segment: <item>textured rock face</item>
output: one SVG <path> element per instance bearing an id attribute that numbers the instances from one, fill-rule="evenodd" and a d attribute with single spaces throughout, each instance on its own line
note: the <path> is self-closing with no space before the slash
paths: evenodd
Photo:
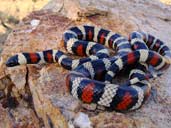
<path id="1" fill-rule="evenodd" d="M 102 111 L 102 108 L 98 108 L 94 105 L 83 104 L 79 101 L 70 96 L 65 86 L 65 77 L 68 72 L 62 68 L 57 64 L 27 65 L 10 68 L 6 68 L 4 64 L 8 57 L 19 52 L 32 52 L 50 49 L 59 49 L 65 51 L 63 47 L 62 35 L 64 31 L 71 26 L 85 24 L 90 24 L 103 27 L 122 34 L 126 36 L 131 32 L 139 29 L 151 33 L 167 43 L 171 47 L 171 39 L 169 35 L 171 35 L 171 8 L 160 3 L 154 0 L 150 1 L 118 0 L 113 1 L 103 0 L 72 0 L 53 0 L 43 9 L 50 9 L 50 11 L 44 10 L 32 13 L 24 19 L 8 38 L 3 49 L 1 57 L 2 60 L 0 66 L 0 115 L 0 127 L 13 128 L 11 127 L 24 128 L 37 128 L 41 127 L 50 128 L 57 127 L 62 128 L 69 127 L 71 128 L 75 126 L 84 128 L 85 127 L 84 123 L 87 122 L 87 127 L 104 128 L 111 128 L 115 127 L 120 128 L 142 128 L 146 127 L 153 128 L 170 128 L 171 124 L 171 91 L 170 82 L 171 73 L 170 75 L 171 68 L 168 69 L 162 77 L 152 81 L 153 91 L 149 99 L 139 110 L 123 114 L 114 112 L 108 112 Z M 81 113 L 89 115 L 80 118 Z M 80 123 L 83 119 L 84 124 L 80 125 Z"/>

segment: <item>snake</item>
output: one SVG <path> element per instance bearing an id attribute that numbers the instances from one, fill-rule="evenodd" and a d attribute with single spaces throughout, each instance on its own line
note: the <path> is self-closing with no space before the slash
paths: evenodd
<path id="1" fill-rule="evenodd" d="M 150 79 L 161 75 L 163 71 L 169 67 L 171 63 L 171 52 L 168 46 L 164 42 L 150 34 L 140 31 L 134 31 L 130 33 L 128 37 L 123 36 L 110 30 L 95 26 L 91 25 L 83 25 L 79 26 L 74 26 L 69 28 L 64 32 L 63 36 L 64 46 L 67 52 L 80 57 L 79 59 L 73 59 L 64 52 L 60 50 L 53 50 L 53 49 L 37 52 L 26 52 L 18 53 L 12 56 L 7 60 L 6 65 L 8 67 L 13 67 L 18 65 L 29 64 L 54 63 L 56 62 L 64 68 L 71 71 L 66 75 L 66 85 L 71 95 L 77 99 L 81 100 L 82 102 L 90 104 L 93 103 L 97 105 L 102 106 L 109 110 L 113 110 L 122 112 L 134 110 L 140 108 L 149 96 L 151 91 L 151 84 L 147 81 Z M 119 84 L 112 81 L 117 76 L 119 72 L 129 72 L 129 77 L 127 81 L 123 83 Z M 154 74 L 149 71 L 150 67 L 153 71 L 158 72 L 158 74 Z M 115 55 L 111 55 L 109 48 L 115 52 Z"/>

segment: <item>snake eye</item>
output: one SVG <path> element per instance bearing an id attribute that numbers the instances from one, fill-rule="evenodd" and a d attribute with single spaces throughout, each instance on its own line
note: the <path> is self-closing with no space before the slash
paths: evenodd
<path id="1" fill-rule="evenodd" d="M 7 60 L 6 65 L 7 67 L 11 67 L 15 66 L 20 65 L 18 62 L 18 55 L 16 55 L 11 57 Z"/>

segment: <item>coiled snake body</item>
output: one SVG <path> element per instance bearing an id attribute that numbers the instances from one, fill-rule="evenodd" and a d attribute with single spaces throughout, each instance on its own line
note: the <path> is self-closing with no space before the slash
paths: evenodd
<path id="1" fill-rule="evenodd" d="M 155 76 L 147 72 L 149 65 L 153 66 L 155 70 L 160 71 L 168 67 L 171 63 L 171 52 L 167 46 L 160 40 L 156 38 L 151 35 L 141 32 L 132 32 L 128 39 L 122 36 L 121 35 L 105 29 L 87 25 L 81 26 L 73 27 L 64 32 L 63 38 L 64 40 L 64 46 L 68 52 L 80 56 L 87 56 L 86 58 L 76 59 L 74 60 L 65 55 L 62 51 L 56 50 L 48 50 L 40 52 L 32 53 L 19 53 L 9 58 L 6 64 L 9 68 L 10 67 L 23 64 L 29 64 L 48 63 L 57 62 L 63 67 L 68 70 L 72 70 L 67 76 L 66 80 L 66 84 L 70 92 L 74 97 L 79 99 L 86 103 L 95 103 L 104 106 L 109 109 L 118 111 L 122 111 L 133 110 L 139 108 L 148 97 L 151 89 L 151 85 L 149 84 L 147 80 Z M 131 66 L 133 68 L 130 70 L 129 79 L 127 82 L 122 85 L 112 84 L 112 80 L 118 72 Z M 117 51 L 117 55 L 110 57 L 107 47 Z"/>

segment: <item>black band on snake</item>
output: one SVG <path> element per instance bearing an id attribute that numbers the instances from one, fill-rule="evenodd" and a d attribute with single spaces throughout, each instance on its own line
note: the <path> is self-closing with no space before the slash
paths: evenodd
<path id="1" fill-rule="evenodd" d="M 9 58 L 6 64 L 9 67 L 11 67 L 23 64 L 30 64 L 49 63 L 58 62 L 64 69 L 72 70 L 67 76 L 66 80 L 66 84 L 70 92 L 74 97 L 79 99 L 86 103 L 95 103 L 103 106 L 111 110 L 122 111 L 134 110 L 140 107 L 150 94 L 151 86 L 147 80 L 154 77 L 161 75 L 161 73 L 155 74 L 149 73 L 149 66 L 152 66 L 155 70 L 160 71 L 167 68 L 171 63 L 171 52 L 169 48 L 160 40 L 150 35 L 143 32 L 133 32 L 130 34 L 128 39 L 122 36 L 121 35 L 105 29 L 87 25 L 81 26 L 73 27 L 65 31 L 63 38 L 64 40 L 64 45 L 67 51 L 72 54 L 80 56 L 88 56 L 83 58 L 74 60 L 67 56 L 66 56 L 64 52 L 57 50 L 48 50 L 40 52 L 32 53 L 19 53 Z M 127 67 L 132 67 L 129 74 L 129 80 L 121 85 L 115 84 L 112 83 L 112 79 L 116 76 L 118 72 L 124 69 L 127 69 Z M 110 48 L 116 51 L 116 55 L 111 57 L 109 53 L 108 48 Z"/>

